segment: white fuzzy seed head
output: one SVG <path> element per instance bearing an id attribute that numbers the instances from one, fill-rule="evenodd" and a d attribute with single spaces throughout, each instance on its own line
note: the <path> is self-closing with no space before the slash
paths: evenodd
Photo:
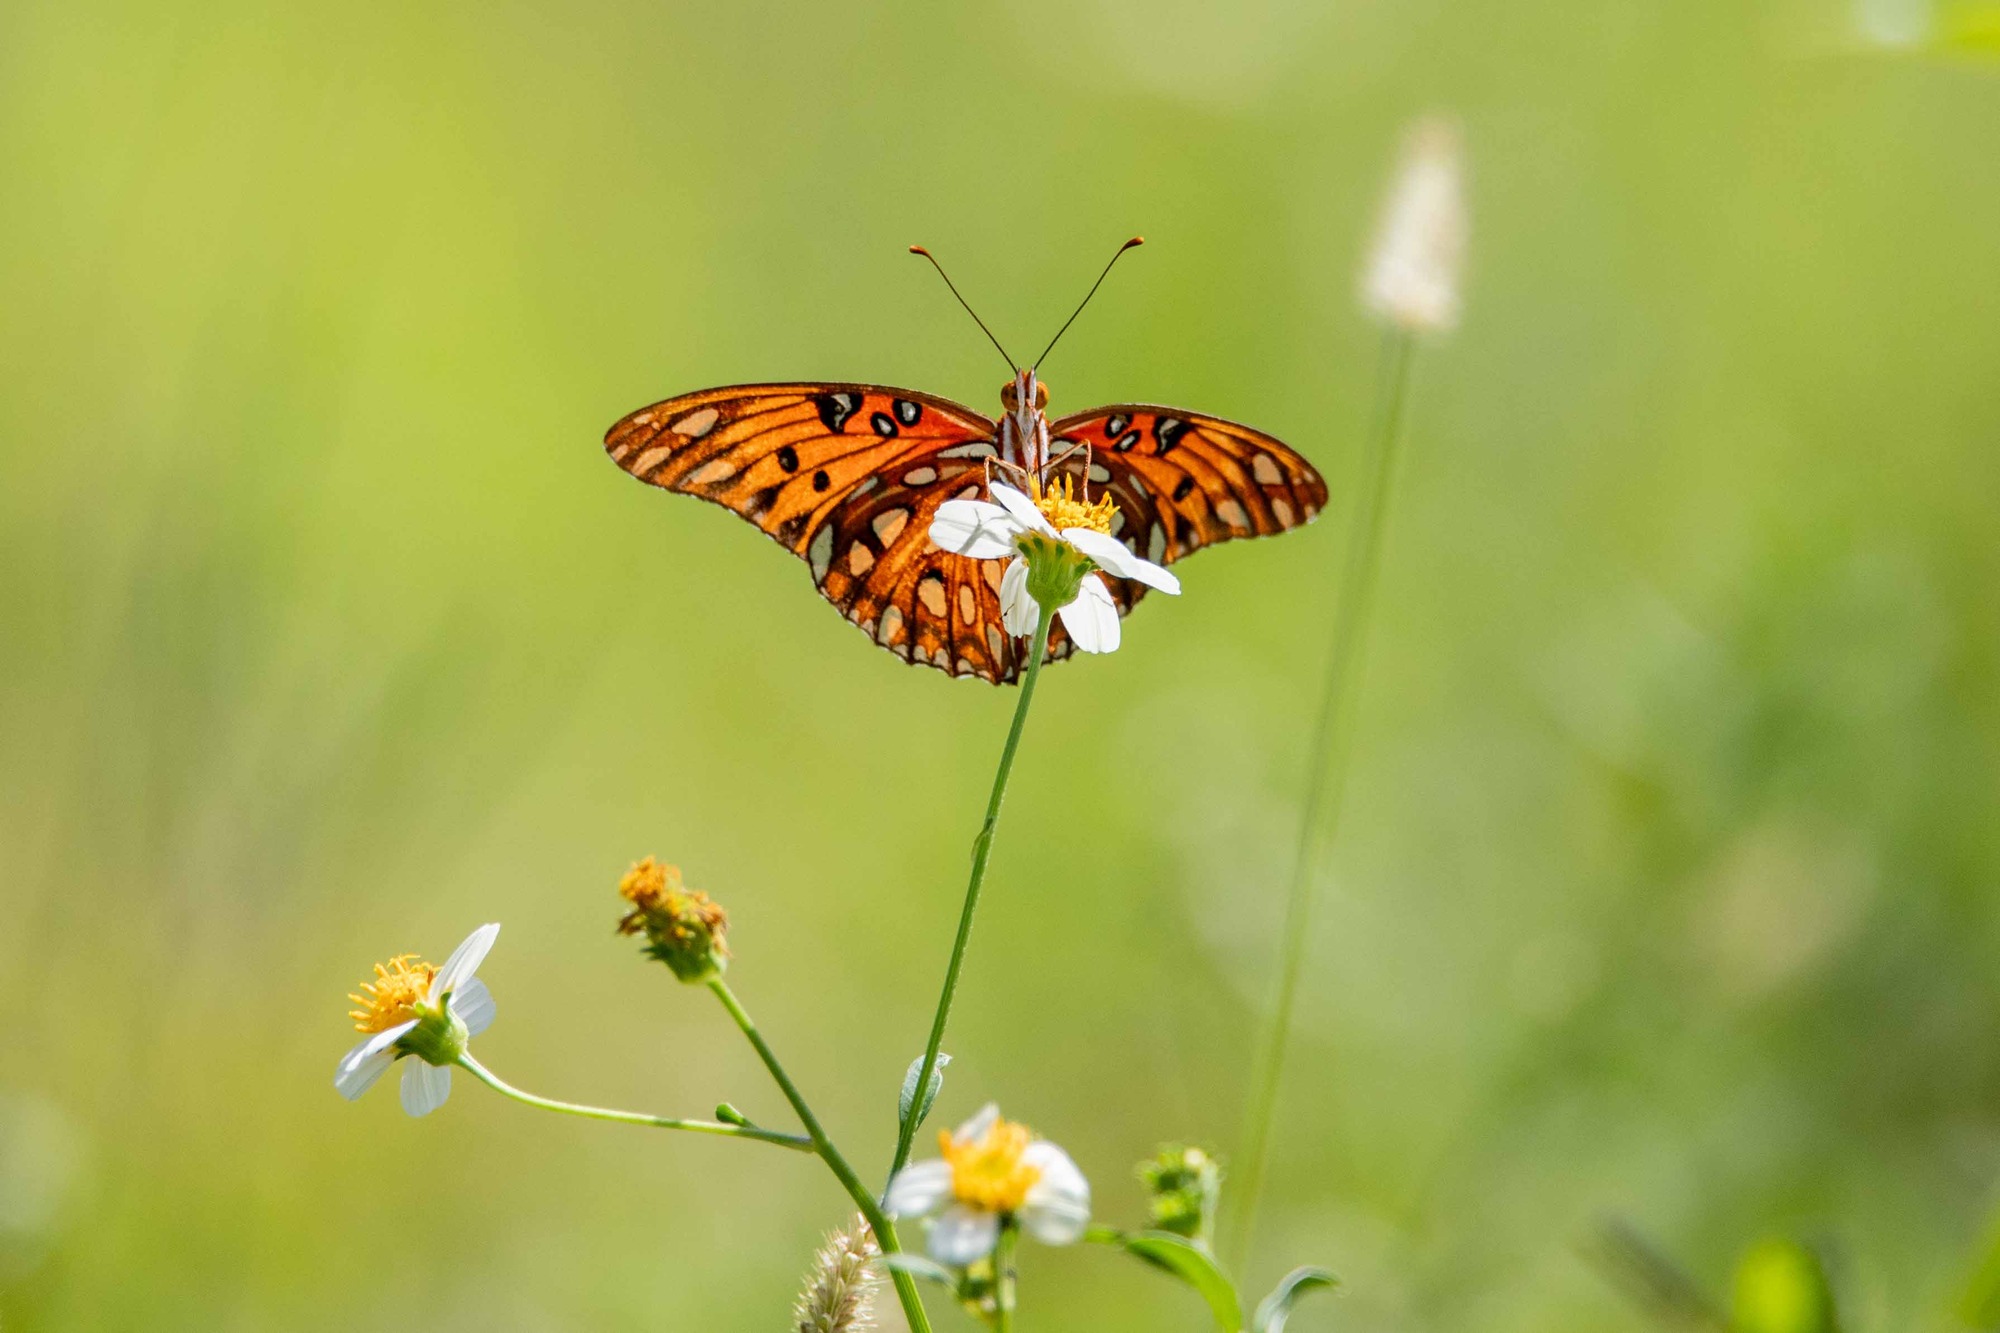
<path id="1" fill-rule="evenodd" d="M 816 1255 L 794 1309 L 794 1333 L 861 1333 L 874 1327 L 873 1310 L 879 1253 L 873 1235 L 863 1219 L 857 1217 L 847 1228 L 831 1233 Z"/>
<path id="2" fill-rule="evenodd" d="M 1375 242 L 1362 277 L 1362 299 L 1371 312 L 1392 325 L 1411 333 L 1446 332 L 1455 326 L 1459 312 L 1459 287 L 1468 234 L 1460 134 L 1455 122 L 1441 116 L 1429 116 L 1414 125 L 1385 203 Z"/>

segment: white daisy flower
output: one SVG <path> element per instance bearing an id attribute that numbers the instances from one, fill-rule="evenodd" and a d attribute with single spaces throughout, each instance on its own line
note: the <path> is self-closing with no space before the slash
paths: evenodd
<path id="1" fill-rule="evenodd" d="M 895 1217 L 930 1216 L 928 1248 L 933 1259 L 962 1268 L 992 1253 L 1004 1221 L 1013 1221 L 1044 1244 L 1069 1244 L 1081 1238 L 1089 1218 L 1090 1186 L 1069 1156 L 1056 1145 L 1033 1137 L 1027 1126 L 1001 1119 L 997 1106 L 990 1104 L 953 1132 L 939 1134 L 942 1158 L 912 1163 L 891 1180 L 884 1202 L 885 1211 Z"/>
<path id="2" fill-rule="evenodd" d="M 450 1067 L 465 1050 L 466 1042 L 489 1027 L 495 1015 L 495 1003 L 486 985 L 474 976 L 499 934 L 499 923 L 489 923 L 472 932 L 440 967 L 412 955 L 400 955 L 376 966 L 374 978 L 349 997 L 360 1007 L 350 1013 L 358 1030 L 369 1035 L 346 1053 L 338 1065 L 334 1082 L 337 1092 L 351 1101 L 361 1096 L 398 1058 L 418 1056 L 406 1066 L 401 1087 L 401 1104 L 411 1116 L 423 1116 L 443 1105 L 450 1092 Z"/>
<path id="3" fill-rule="evenodd" d="M 1094 653 L 1113 652 L 1121 641 L 1117 606 L 1095 568 L 1176 595 L 1181 590 L 1177 577 L 1162 567 L 1136 555 L 1109 533 L 1116 506 L 1107 496 L 1094 503 L 1075 499 L 1066 476 L 1061 489 L 1051 486 L 1036 499 L 999 481 L 988 486 L 995 503 L 976 500 L 950 500 L 939 506 L 928 535 L 939 548 L 980 560 L 1013 557 L 1002 579 L 1000 593 L 1005 629 L 1015 636 L 1031 634 L 1037 626 L 1040 609 L 1035 592 L 1050 591 L 1062 599 L 1056 612 L 1077 649 Z M 1031 584 L 1031 569 L 1047 568 L 1054 577 Z"/>

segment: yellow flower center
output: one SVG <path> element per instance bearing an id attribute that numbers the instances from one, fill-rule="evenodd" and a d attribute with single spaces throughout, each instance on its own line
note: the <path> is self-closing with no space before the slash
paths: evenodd
<path id="1" fill-rule="evenodd" d="M 348 998 L 361 1007 L 349 1012 L 358 1032 L 377 1033 L 419 1017 L 415 1007 L 427 1001 L 431 984 L 439 970 L 438 966 L 424 961 L 414 953 L 392 957 L 387 964 L 375 964 L 373 980 L 363 983 L 358 993 L 351 993 Z"/>
<path id="2" fill-rule="evenodd" d="M 1018 1211 L 1042 1172 L 1022 1159 L 1032 1137 L 1027 1126 L 997 1118 L 979 1139 L 961 1143 L 949 1132 L 940 1132 L 941 1152 L 952 1172 L 953 1195 L 960 1203 L 986 1212 L 1009 1213 Z"/>
<path id="3" fill-rule="evenodd" d="M 1036 484 L 1032 498 L 1042 515 L 1059 531 L 1069 528 L 1085 528 L 1109 535 L 1116 511 L 1116 503 L 1107 495 L 1094 502 L 1075 497 L 1071 476 L 1064 475 L 1045 489 Z"/>

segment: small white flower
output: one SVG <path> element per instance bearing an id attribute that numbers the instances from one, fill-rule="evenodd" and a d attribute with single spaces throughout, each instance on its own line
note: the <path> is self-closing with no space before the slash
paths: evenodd
<path id="1" fill-rule="evenodd" d="M 1396 177 L 1386 200 L 1376 240 L 1361 281 L 1364 302 L 1378 317 L 1408 332 L 1445 332 L 1455 326 L 1459 312 L 1459 285 L 1468 234 L 1459 133 L 1453 123 L 1438 116 L 1421 120 L 1411 133 Z"/>
<path id="2" fill-rule="evenodd" d="M 423 1116 L 443 1105 L 450 1091 L 450 1063 L 463 1051 L 466 1040 L 483 1032 L 492 1022 L 497 1008 L 488 988 L 474 976 L 499 934 L 499 923 L 489 923 L 472 932 L 439 968 L 412 955 L 401 955 L 375 967 L 375 977 L 349 998 L 362 1007 L 351 1012 L 359 1031 L 370 1034 L 342 1057 L 333 1080 L 337 1091 L 351 1101 L 361 1096 L 396 1060 L 412 1055 L 419 1057 L 406 1065 L 401 1087 L 402 1106 L 412 1116 Z"/>
<path id="3" fill-rule="evenodd" d="M 996 1105 L 989 1104 L 954 1132 L 939 1134 L 942 1157 L 911 1164 L 893 1177 L 884 1201 L 885 1211 L 896 1217 L 930 1216 L 928 1247 L 933 1259 L 961 1268 L 989 1255 L 996 1246 L 1003 1221 L 1013 1221 L 1044 1244 L 1070 1244 L 1081 1237 L 1089 1219 L 1090 1193 L 1087 1181 L 1067 1154 L 1053 1143 L 1034 1138 L 1026 1126 L 1001 1119 Z"/>
<path id="4" fill-rule="evenodd" d="M 1173 595 L 1181 591 L 1177 577 L 1162 567 L 1136 555 L 1109 534 L 1109 517 L 1114 510 L 1107 500 L 1090 506 L 1052 488 L 1040 503 L 1005 483 L 993 482 L 988 489 L 998 504 L 976 500 L 950 500 L 940 506 L 930 527 L 930 538 L 939 548 L 977 559 L 1013 558 L 1002 578 L 1000 593 L 1004 625 L 1009 635 L 1027 635 L 1036 630 L 1040 609 L 1028 590 L 1030 563 L 1022 548 L 1023 538 L 1038 537 L 1060 541 L 1114 577 L 1132 579 Z M 1120 644 L 1120 623 L 1117 607 L 1102 579 L 1094 572 L 1082 576 L 1075 597 L 1056 611 L 1076 648 L 1091 653 L 1113 652 Z M 1050 518 L 1048 511 L 1073 522 L 1059 528 Z"/>

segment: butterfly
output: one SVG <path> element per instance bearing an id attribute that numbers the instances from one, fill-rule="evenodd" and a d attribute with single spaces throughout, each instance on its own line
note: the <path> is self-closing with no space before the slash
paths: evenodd
<path id="1" fill-rule="evenodd" d="M 991 480 L 1016 478 L 1035 491 L 1059 482 L 1114 500 L 1111 535 L 1138 555 L 1163 566 L 1220 541 L 1280 533 L 1312 521 L 1327 502 L 1326 482 L 1301 455 L 1268 434 L 1212 416 L 1149 404 L 1113 404 L 1049 421 L 1047 384 L 1009 359 L 1015 377 L 1002 389 L 999 419 L 932 394 L 869 384 L 833 382 L 765 383 L 706 389 L 635 410 L 611 427 L 603 441 L 611 460 L 642 481 L 728 507 L 805 561 L 818 592 L 878 644 L 906 661 L 1000 685 L 1018 680 L 1028 648 L 1002 626 L 1000 561 L 974 559 L 939 549 L 928 537 L 932 518 L 947 500 L 982 498 Z M 1119 616 L 1127 615 L 1147 590 L 1138 582 L 1108 578 Z M 1050 629 L 1047 661 L 1068 657 L 1076 647 L 1058 624 Z"/>

